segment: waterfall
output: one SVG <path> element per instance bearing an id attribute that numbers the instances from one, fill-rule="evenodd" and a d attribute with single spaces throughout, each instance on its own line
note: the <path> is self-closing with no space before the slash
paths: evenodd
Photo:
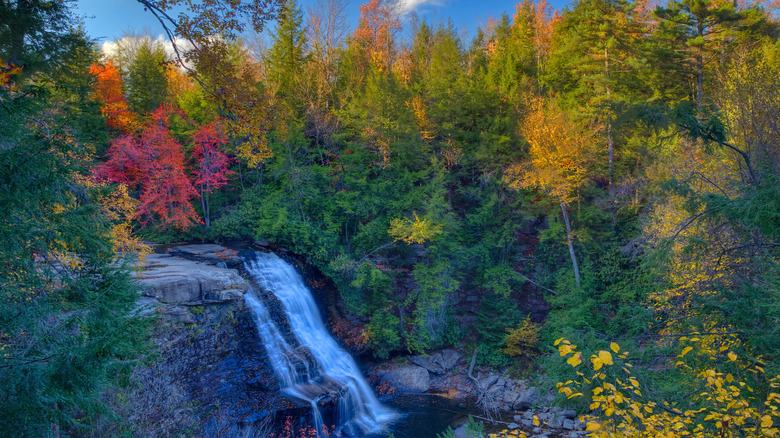
<path id="1" fill-rule="evenodd" d="M 304 401 L 312 405 L 314 426 L 320 434 L 323 420 L 318 403 L 325 396 L 336 395 L 338 408 L 336 429 L 351 436 L 380 432 L 397 415 L 380 403 L 365 380 L 353 358 L 336 343 L 324 326 L 314 299 L 302 278 L 293 267 L 274 254 L 258 252 L 242 255 L 246 269 L 258 286 L 257 295 L 246 293 L 245 298 L 283 392 L 287 395 Z M 275 306 L 280 308 L 277 317 L 271 317 Z"/>

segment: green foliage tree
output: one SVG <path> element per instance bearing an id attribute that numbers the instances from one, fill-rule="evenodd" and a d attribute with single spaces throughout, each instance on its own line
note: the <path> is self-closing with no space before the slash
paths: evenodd
<path id="1" fill-rule="evenodd" d="M 277 93 L 284 98 L 291 104 L 294 97 L 300 99 L 300 89 L 304 86 L 298 82 L 302 80 L 300 74 L 306 61 L 305 47 L 307 43 L 303 23 L 303 14 L 295 0 L 288 0 L 284 7 L 284 13 L 278 23 L 272 37 L 273 42 L 266 59 L 267 72 L 266 76 L 270 86 L 278 89 Z"/>
<path id="2" fill-rule="evenodd" d="M 104 407 L 101 398 L 104 388 L 125 374 L 143 345 L 144 321 L 132 317 L 138 295 L 127 271 L 112 252 L 111 223 L 96 201 L 100 191 L 88 179 L 97 141 L 104 141 L 105 122 L 101 122 L 99 103 L 91 99 L 89 67 L 97 59 L 90 42 L 82 35 L 70 33 L 73 20 L 66 3 L 56 2 L 23 2 L 2 2 L 3 13 L 26 14 L 24 20 L 3 21 L 5 32 L 25 36 L 11 45 L 15 60 L 25 66 L 23 70 L 0 78 L 0 201 L 5 212 L 0 219 L 0 346 L 0 398 L 0 435 L 15 436 L 77 435 L 88 430 Z M 63 44 L 47 52 L 49 45 L 56 41 Z"/>
<path id="3" fill-rule="evenodd" d="M 128 100 L 131 110 L 139 114 L 150 114 L 168 99 L 168 87 L 166 73 L 168 59 L 163 46 L 154 42 L 149 38 L 143 38 L 137 50 L 134 57 L 128 67 L 126 84 L 128 89 Z"/>

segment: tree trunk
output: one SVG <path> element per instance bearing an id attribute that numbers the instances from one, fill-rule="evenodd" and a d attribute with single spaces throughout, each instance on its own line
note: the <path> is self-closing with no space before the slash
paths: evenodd
<path id="1" fill-rule="evenodd" d="M 568 247 L 572 263 L 575 276 L 576 284 L 579 289 L 580 286 L 580 276 L 579 269 L 576 257 L 573 246 L 573 235 L 571 226 L 567 210 L 566 205 L 562 199 L 560 203 L 565 224 L 567 233 L 567 239 Z"/>

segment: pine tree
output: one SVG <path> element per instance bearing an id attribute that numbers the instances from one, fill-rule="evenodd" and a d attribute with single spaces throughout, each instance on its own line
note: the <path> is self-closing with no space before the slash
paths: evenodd
<path id="1" fill-rule="evenodd" d="M 142 42 L 128 68 L 127 76 L 128 102 L 132 111 L 138 114 L 147 115 L 156 109 L 167 100 L 168 92 L 166 69 L 167 56 L 162 46 L 152 42 L 149 38 L 145 38 Z"/>
<path id="2" fill-rule="evenodd" d="M 272 87 L 277 87 L 277 94 L 281 96 L 291 104 L 294 97 L 300 96 L 298 83 L 306 59 L 305 49 L 306 45 L 305 29 L 302 24 L 302 13 L 297 4 L 296 0 L 288 0 L 285 5 L 284 12 L 273 34 L 273 43 L 266 59 L 267 71 L 267 78 Z"/>

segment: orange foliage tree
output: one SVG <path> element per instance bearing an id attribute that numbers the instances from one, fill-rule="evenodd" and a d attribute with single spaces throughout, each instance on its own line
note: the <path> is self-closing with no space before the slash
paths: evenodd
<path id="1" fill-rule="evenodd" d="M 384 70 L 389 70 L 393 63 L 395 55 L 395 50 L 393 42 L 395 34 L 401 30 L 401 26 L 394 9 L 388 2 L 380 0 L 372 0 L 360 6 L 361 15 L 358 26 L 354 34 L 355 41 L 365 46 L 368 50 L 374 63 Z"/>
<path id="2" fill-rule="evenodd" d="M 133 114 L 129 109 L 123 90 L 122 78 L 118 69 L 112 60 L 110 60 L 103 65 L 93 64 L 90 69 L 90 73 L 96 78 L 95 89 L 95 93 L 102 104 L 101 111 L 106 120 L 109 127 L 116 129 L 124 133 L 128 133 L 134 130 Z"/>

